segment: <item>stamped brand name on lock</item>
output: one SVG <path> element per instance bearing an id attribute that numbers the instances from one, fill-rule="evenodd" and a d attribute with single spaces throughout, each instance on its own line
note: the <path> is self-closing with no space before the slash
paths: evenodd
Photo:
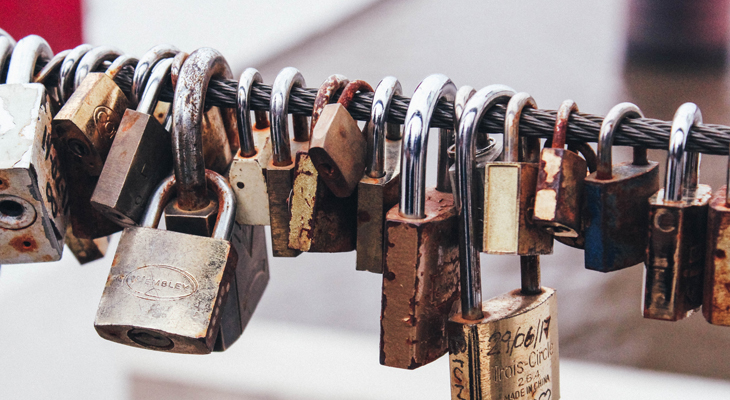
<path id="1" fill-rule="evenodd" d="M 145 265 L 125 275 L 119 275 L 114 278 L 115 280 L 124 281 L 126 289 L 130 291 L 134 296 L 144 299 L 153 300 L 175 300 L 190 296 L 198 290 L 198 283 L 194 277 L 187 272 L 172 266 L 164 265 Z"/>

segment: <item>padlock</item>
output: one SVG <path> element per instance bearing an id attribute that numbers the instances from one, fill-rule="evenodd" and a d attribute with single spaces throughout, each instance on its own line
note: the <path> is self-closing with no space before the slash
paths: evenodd
<path id="1" fill-rule="evenodd" d="M 625 117 L 644 117 L 639 108 L 631 103 L 620 103 L 610 110 L 602 124 L 597 145 L 599 162 L 597 171 L 585 178 L 585 267 L 592 270 L 607 272 L 623 269 L 641 263 L 645 258 L 647 239 L 645 228 L 649 222 L 649 205 L 648 200 L 659 188 L 658 163 L 647 160 L 645 148 L 634 148 L 634 157 L 632 162 L 612 166 L 611 154 L 614 132 Z"/>
<path id="2" fill-rule="evenodd" d="M 40 83 L 44 85 L 49 96 L 51 114 L 55 116 L 60 108 L 61 102 L 59 89 L 58 85 L 53 85 L 52 83 L 59 72 L 65 58 L 72 50 L 65 50 L 54 55 L 43 68 L 34 75 L 32 83 Z"/>
<path id="3" fill-rule="evenodd" d="M 239 79 L 237 101 L 237 109 L 240 149 L 232 161 L 228 176 L 237 198 L 237 222 L 244 225 L 270 225 L 269 204 L 266 182 L 266 168 L 272 156 L 269 121 L 264 111 L 254 111 L 255 122 L 251 122 L 250 113 L 251 93 L 254 82 L 261 84 L 263 80 L 257 69 L 249 68 L 244 71 Z"/>
<path id="4" fill-rule="evenodd" d="M 109 244 L 109 237 L 103 237 L 95 239 L 86 239 L 76 237 L 73 233 L 71 225 L 67 225 L 65 243 L 71 251 L 81 266 L 82 265 L 104 258 Z"/>
<path id="5" fill-rule="evenodd" d="M 649 199 L 649 222 L 648 247 L 646 251 L 644 299 L 643 303 L 644 317 L 648 318 L 675 321 L 689 316 L 702 305 L 703 295 L 705 260 L 708 205 L 712 194 L 710 186 L 698 184 L 699 176 L 700 153 L 685 153 L 685 146 L 692 126 L 703 123 L 699 108 L 693 103 L 685 103 L 676 110 L 671 129 L 666 171 L 665 186 Z"/>
<path id="6" fill-rule="evenodd" d="M 366 124 L 365 130 L 361 130 L 356 122 L 349 113 L 347 108 L 356 92 L 373 92 L 372 87 L 365 81 L 357 80 L 348 83 L 342 91 L 337 103 L 328 104 L 324 106 L 316 124 L 312 126 L 309 155 L 322 180 L 335 196 L 343 198 L 349 196 L 353 193 L 362 177 L 365 169 L 365 161 L 367 150 L 367 142 L 365 137 L 368 133 Z"/>
<path id="7" fill-rule="evenodd" d="M 522 92 L 513 96 L 508 103 L 505 118 L 503 158 L 501 162 L 490 163 L 485 166 L 483 252 L 491 254 L 506 254 L 529 255 L 552 254 L 553 240 L 551 235 L 533 223 L 532 217 L 539 163 L 530 161 L 525 157 L 531 149 L 526 146 L 520 146 L 519 127 L 519 119 L 525 106 L 537 108 L 535 101 L 529 94 Z M 518 162 L 521 148 L 523 153 L 523 162 Z"/>
<path id="8" fill-rule="evenodd" d="M 730 326 L 730 266 L 727 253 L 730 252 L 730 221 L 730 194 L 728 190 L 730 186 L 729 182 L 714 194 L 709 203 L 707 229 L 707 247 L 705 263 L 702 312 L 706 320 L 712 324 Z M 730 161 L 728 167 L 728 178 L 730 181 Z"/>
<path id="9" fill-rule="evenodd" d="M 435 188 L 425 189 L 426 154 L 431 117 L 439 100 L 453 102 L 456 91 L 454 83 L 443 74 L 432 74 L 419 84 L 411 99 L 405 119 L 401 160 L 401 176 L 400 203 L 389 210 L 386 219 L 386 249 L 382 291 L 380 363 L 392 367 L 414 369 L 438 359 L 447 351 L 445 325 L 452 307 L 459 297 L 459 261 L 457 213 L 451 192 L 441 189 L 443 182 Z"/>
<path id="10" fill-rule="evenodd" d="M 137 106 L 145 92 L 154 67 L 157 63 L 165 59 L 175 57 L 180 51 L 177 47 L 167 44 L 159 44 L 149 49 L 140 59 L 135 68 L 132 81 L 132 85 L 129 97 L 131 107 Z"/>
<path id="11" fill-rule="evenodd" d="M 31 35 L 20 40 L 14 48 L 8 71 L 6 84 L 0 86 L 0 145 L 3 155 L 0 159 L 0 264 L 56 261 L 62 256 L 68 213 L 68 195 L 66 182 L 54 141 L 52 140 L 51 113 L 48 96 L 45 87 L 39 83 L 30 83 L 37 63 L 49 61 L 53 55 L 47 42 L 39 36 Z"/>
<path id="12" fill-rule="evenodd" d="M 88 53 L 93 47 L 88 44 L 82 44 L 77 46 L 65 57 L 59 72 L 59 83 L 60 103 L 65 104 L 71 96 L 75 89 L 74 83 L 75 81 L 75 74 L 79 63 L 86 53 Z"/>
<path id="13" fill-rule="evenodd" d="M 131 346 L 176 353 L 207 354 L 213 350 L 219 330 L 222 310 L 222 305 L 226 303 L 238 257 L 229 240 L 235 217 L 235 198 L 225 178 L 208 169 L 205 173 L 207 182 L 218 195 L 219 213 L 212 237 L 206 237 L 156 229 L 164 206 L 170 199 L 175 189 L 179 192 L 179 184 L 172 175 L 162 182 L 151 198 L 140 227 L 125 228 L 120 239 L 112 266 L 98 308 L 94 325 L 98 334 L 105 339 Z"/>
<path id="14" fill-rule="evenodd" d="M 328 188 L 307 152 L 299 151 L 296 159 L 297 166 L 291 198 L 291 211 L 289 247 L 305 252 L 345 252 L 354 250 L 356 245 L 357 194 L 353 194 L 344 198 L 339 198 Z M 326 106 L 333 98 L 336 92 L 349 85 L 348 79 L 340 75 L 331 75 L 321 86 L 315 98 L 310 132 L 314 131 Z M 346 96 L 344 88 L 342 96 Z"/>
<path id="15" fill-rule="evenodd" d="M 541 154 L 536 189 L 533 222 L 555 236 L 578 237 L 581 230 L 581 208 L 584 184 L 587 168 L 586 161 L 577 154 L 564 148 L 569 117 L 572 112 L 577 112 L 578 108 L 575 102 L 571 100 L 566 100 L 558 108 L 551 148 L 543 148 Z"/>
<path id="16" fill-rule="evenodd" d="M 292 156 L 292 149 L 295 154 L 301 151 L 306 152 L 309 146 L 309 133 L 307 123 L 307 117 L 303 115 L 292 115 L 294 140 L 290 142 L 288 127 L 288 111 L 289 97 L 293 86 L 304 88 L 306 84 L 304 79 L 297 69 L 289 66 L 280 71 L 272 85 L 269 116 L 271 125 L 272 159 L 267 166 L 267 189 L 269 200 L 272 252 L 275 257 L 296 257 L 301 252 L 288 247 L 290 232 L 290 220 L 289 199 L 293 188 L 296 165 Z"/>
<path id="17" fill-rule="evenodd" d="M 399 202 L 401 133 L 399 124 L 387 122 L 393 96 L 402 94 L 401 84 L 395 77 L 387 76 L 378 85 L 373 96 L 370 118 L 367 129 L 367 159 L 365 175 L 360 181 L 357 190 L 358 201 L 357 202 L 356 269 L 381 274 L 383 270 L 385 247 L 385 218 L 388 211 Z"/>
<path id="18" fill-rule="evenodd" d="M 91 199 L 91 205 L 111 220 L 122 226 L 136 226 L 142 215 L 147 200 L 159 182 L 171 173 L 172 167 L 172 156 L 171 139 L 168 127 L 161 125 L 157 119 L 150 114 L 154 111 L 156 102 L 162 87 L 168 81 L 172 58 L 168 58 L 156 63 L 148 80 L 145 92 L 142 96 L 136 110 L 127 109 L 120 123 L 117 136 L 111 147 L 105 164 Z"/>

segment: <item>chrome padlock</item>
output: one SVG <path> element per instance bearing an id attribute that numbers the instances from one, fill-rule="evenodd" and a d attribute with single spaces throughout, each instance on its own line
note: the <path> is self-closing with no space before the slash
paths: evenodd
<path id="1" fill-rule="evenodd" d="M 706 242 L 708 204 L 712 194 L 710 186 L 698 184 L 700 157 L 700 153 L 685 153 L 685 145 L 693 125 L 702 123 L 702 118 L 699 108 L 693 103 L 684 103 L 675 113 L 670 134 L 669 151 L 666 170 L 665 188 L 660 190 L 649 199 L 649 224 L 648 247 L 646 251 L 644 299 L 643 303 L 644 317 L 648 318 L 675 321 L 689 316 L 702 305 L 703 295 Z"/>
<path id="2" fill-rule="evenodd" d="M 387 122 L 391 101 L 394 95 L 402 95 L 402 88 L 396 77 L 388 76 L 379 83 L 373 95 L 370 120 L 367 129 L 367 141 L 368 149 L 365 176 L 360 180 L 357 190 L 357 224 L 356 269 L 381 274 L 383 270 L 385 247 L 385 218 L 388 211 L 399 202 L 401 135 L 400 125 Z"/>
<path id="3" fill-rule="evenodd" d="M 638 107 L 631 103 L 620 103 L 611 109 L 603 121 L 599 135 L 598 148 L 598 170 L 586 177 L 584 194 L 586 215 L 585 230 L 585 267 L 592 270 L 608 272 L 626 268 L 641 263 L 645 258 L 647 239 L 645 228 L 649 222 L 649 206 L 648 199 L 660 188 L 658 163 L 647 160 L 645 148 L 634 148 L 634 157 L 632 162 L 612 166 L 611 149 L 615 130 L 625 117 L 644 117 Z"/>
<path id="4" fill-rule="evenodd" d="M 730 194 L 728 190 L 730 186 L 730 157 L 729 159 L 727 184 L 715 193 L 710 201 L 708 212 L 707 247 L 705 263 L 702 312 L 706 320 L 712 324 L 730 326 L 730 263 L 727 256 L 730 251 Z"/>
<path id="5" fill-rule="evenodd" d="M 491 254 L 506 254 L 529 255 L 551 254 L 553 247 L 553 237 L 533 223 L 532 219 L 538 171 L 538 163 L 532 162 L 527 157 L 520 162 L 520 147 L 525 154 L 528 149 L 524 146 L 520 146 L 519 127 L 519 119 L 525 106 L 537 108 L 535 101 L 529 94 L 523 92 L 513 95 L 508 104 L 505 118 L 504 141 L 504 151 L 502 161 L 486 164 L 485 169 L 483 252 Z"/>
<path id="6" fill-rule="evenodd" d="M 442 181 L 435 188 L 425 189 L 426 155 L 431 116 L 439 100 L 453 101 L 456 91 L 454 83 L 443 74 L 434 74 L 422 80 L 411 99 L 405 119 L 401 165 L 400 203 L 388 211 L 385 262 L 383 274 L 380 353 L 380 363 L 391 367 L 414 369 L 438 359 L 448 350 L 445 326 L 453 305 L 459 297 L 459 262 L 457 213 L 451 192 Z"/>
<path id="7" fill-rule="evenodd" d="M 14 48 L 9 66 L 6 84 L 0 86 L 0 178 L 0 263 L 6 264 L 56 261 L 62 256 L 69 207 L 67 187 L 55 143 L 52 139 L 51 113 L 48 93 L 41 83 L 31 83 L 36 63 L 51 60 L 52 52 L 46 41 L 38 36 L 32 35 L 21 39 Z"/>
<path id="8" fill-rule="evenodd" d="M 242 74 L 239 80 L 237 101 L 238 105 L 237 109 L 240 149 L 233 159 L 228 173 L 228 177 L 238 201 L 236 219 L 239 224 L 248 225 L 270 225 L 269 203 L 266 180 L 266 168 L 272 156 L 272 150 L 270 138 L 270 125 L 265 111 L 254 111 L 255 121 L 251 122 L 250 113 L 251 93 L 254 83 L 264 83 L 260 74 L 255 68 L 248 68 Z"/>

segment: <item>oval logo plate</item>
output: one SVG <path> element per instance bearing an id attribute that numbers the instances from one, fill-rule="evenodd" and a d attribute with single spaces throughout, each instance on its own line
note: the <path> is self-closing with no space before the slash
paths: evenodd
<path id="1" fill-rule="evenodd" d="M 198 289 L 198 284 L 195 278 L 189 273 L 178 268 L 166 265 L 146 265 L 135 270 L 126 275 L 125 281 L 127 288 L 137 297 L 150 300 L 177 300 L 194 294 Z"/>

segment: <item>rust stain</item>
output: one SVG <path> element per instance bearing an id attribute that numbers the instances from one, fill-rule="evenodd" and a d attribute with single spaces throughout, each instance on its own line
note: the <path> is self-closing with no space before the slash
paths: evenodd
<path id="1" fill-rule="evenodd" d="M 10 181 L 5 173 L 0 173 L 0 190 L 5 190 L 9 188 L 9 183 Z"/>
<path id="2" fill-rule="evenodd" d="M 715 258 L 721 259 L 725 259 L 726 257 L 726 253 L 725 251 L 721 249 L 717 249 L 715 252 Z"/>
<path id="3" fill-rule="evenodd" d="M 27 253 L 35 251 L 38 249 L 38 245 L 35 239 L 30 235 L 20 235 L 15 237 L 9 241 L 10 246 L 20 253 Z"/>

